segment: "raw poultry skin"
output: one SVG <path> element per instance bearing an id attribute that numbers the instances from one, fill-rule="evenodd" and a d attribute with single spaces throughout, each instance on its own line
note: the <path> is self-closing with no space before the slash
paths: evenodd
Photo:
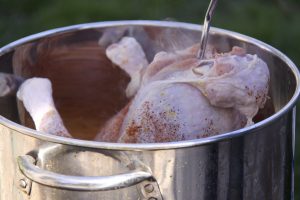
<path id="1" fill-rule="evenodd" d="M 54 104 L 54 101 L 52 95 L 52 86 L 50 80 L 45 78 L 30 78 L 25 81 L 18 90 L 17 95 L 18 99 L 22 101 L 24 106 L 29 113 L 33 120 L 35 125 L 36 130 L 47 133 L 59 136 L 67 137 L 71 137 L 71 136 L 65 127 L 61 118 Z"/>
<path id="2" fill-rule="evenodd" d="M 263 107 L 267 99 L 269 80 L 269 71 L 267 65 L 259 58 L 255 55 L 246 54 L 243 48 L 234 47 L 231 52 L 224 54 L 219 54 L 201 61 L 196 58 L 197 46 L 173 53 L 161 52 L 156 55 L 153 61 L 148 67 L 139 69 L 141 79 L 140 84 L 134 87 L 138 88 L 137 93 L 129 105 L 109 121 L 98 135 L 96 140 L 103 141 L 113 141 L 129 143 L 137 143 L 168 142 L 200 138 L 210 136 L 235 130 L 252 124 L 252 118 L 255 116 L 259 109 Z M 118 46 L 114 45 L 114 54 L 112 48 L 108 48 L 107 55 L 114 63 L 122 63 L 114 61 L 118 59 L 112 55 L 116 55 L 121 48 L 122 42 Z M 126 71 L 129 66 L 118 65 Z"/>
<path id="3" fill-rule="evenodd" d="M 204 60 L 196 59 L 197 45 L 184 50 L 171 53 L 159 52 L 149 66 L 141 46 L 134 38 L 125 37 L 118 43 L 113 44 L 107 48 L 107 55 L 110 60 L 128 73 L 131 79 L 126 91 L 127 96 L 131 97 L 131 101 L 105 124 L 95 139 L 99 141 L 133 143 L 169 142 L 207 137 L 235 130 L 253 124 L 252 119 L 264 105 L 267 99 L 269 80 L 269 73 L 267 65 L 255 55 L 246 54 L 242 48 L 234 47 L 231 52 L 223 54 L 215 54 L 209 51 Z M 57 135 L 71 137 L 53 104 L 51 84 L 47 79 L 33 78 L 24 82 L 17 95 L 23 102 L 26 109 L 32 117 L 38 130 Z M 29 88 L 42 86 L 48 86 L 40 94 L 30 92 Z M 42 103 L 41 95 L 48 97 Z"/>

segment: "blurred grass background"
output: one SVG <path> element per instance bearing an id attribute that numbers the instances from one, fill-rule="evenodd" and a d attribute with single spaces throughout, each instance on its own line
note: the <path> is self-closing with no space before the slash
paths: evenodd
<path id="1" fill-rule="evenodd" d="M 1 46 L 20 38 L 31 34 L 50 29 L 69 25 L 81 23 L 114 20 L 146 19 L 159 20 L 170 19 L 178 21 L 189 22 L 198 24 L 202 23 L 204 14 L 210 0 L 88 0 L 84 1 L 76 0 L 21 0 L 0 0 L 0 46 Z M 254 37 L 267 43 L 277 48 L 283 52 L 295 62 L 300 67 L 300 0 L 294 0 L 220 0 L 213 20 L 213 26 L 231 30 Z M 296 136 L 295 183 L 295 199 L 300 200 L 300 137 L 298 133 Z M 300 125 L 300 109 L 298 109 L 298 115 L 297 124 L 298 132 Z"/>

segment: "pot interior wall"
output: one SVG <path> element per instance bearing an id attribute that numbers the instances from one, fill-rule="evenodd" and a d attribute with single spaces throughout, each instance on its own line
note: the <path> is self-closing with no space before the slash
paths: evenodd
<path id="1" fill-rule="evenodd" d="M 15 74 L 25 78 L 36 77 L 45 77 L 50 79 L 53 85 L 53 93 L 56 105 L 67 127 L 74 137 L 84 139 L 92 139 L 105 121 L 115 114 L 130 100 L 126 98 L 124 91 L 129 81 L 128 75 L 110 62 L 105 55 L 105 47 L 125 36 L 134 36 L 141 44 L 150 62 L 158 51 L 172 51 L 187 47 L 199 41 L 200 31 L 179 28 L 132 25 L 130 26 L 119 26 L 107 28 L 97 28 L 61 33 L 35 40 L 16 47 L 14 51 L 5 54 L 0 57 L 0 71 Z M 267 50 L 256 45 L 224 34 L 212 32 L 209 43 L 215 47 L 220 52 L 227 52 L 235 45 L 245 48 L 248 53 L 256 54 L 266 61 L 270 69 L 271 79 L 270 97 L 265 108 L 259 112 L 255 119 L 257 121 L 264 119 L 282 108 L 293 96 L 296 86 L 295 76 L 287 65 L 279 58 L 273 55 Z M 22 104 L 14 96 L 0 98 L 0 115 L 29 127 L 34 128 L 31 118 L 25 111 Z"/>

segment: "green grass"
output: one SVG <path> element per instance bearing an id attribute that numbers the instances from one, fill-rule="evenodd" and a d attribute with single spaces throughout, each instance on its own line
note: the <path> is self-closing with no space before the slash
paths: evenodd
<path id="1" fill-rule="evenodd" d="M 179 21 L 197 23 L 201 23 L 209 0 L 111 0 L 90 0 L 86 1 L 74 0 L 55 0 L 51 1 L 41 0 L 0 0 L 0 47 L 19 38 L 41 31 L 58 27 L 81 23 L 90 22 L 112 20 L 137 19 L 151 19 L 160 20 L 170 18 Z M 220 0 L 213 21 L 213 26 L 227 29 L 239 32 L 259 39 L 279 49 L 287 55 L 300 67 L 300 0 L 240 0 L 222 1 Z M 295 168 L 296 178 L 296 199 L 300 199 L 300 160 L 300 136 L 296 136 L 296 164 Z M 297 127 L 300 128 L 300 121 L 298 116 Z"/>

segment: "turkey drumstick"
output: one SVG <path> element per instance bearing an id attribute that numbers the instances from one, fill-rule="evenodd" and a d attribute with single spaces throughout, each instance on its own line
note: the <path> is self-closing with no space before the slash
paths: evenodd
<path id="1" fill-rule="evenodd" d="M 17 93 L 17 97 L 23 102 L 25 108 L 29 113 L 33 120 L 36 128 L 36 130 L 54 135 L 67 137 L 71 137 L 64 125 L 62 120 L 56 108 L 55 107 L 52 95 L 52 88 L 51 83 L 49 79 L 43 78 L 32 78 L 28 79 L 22 84 Z"/>

